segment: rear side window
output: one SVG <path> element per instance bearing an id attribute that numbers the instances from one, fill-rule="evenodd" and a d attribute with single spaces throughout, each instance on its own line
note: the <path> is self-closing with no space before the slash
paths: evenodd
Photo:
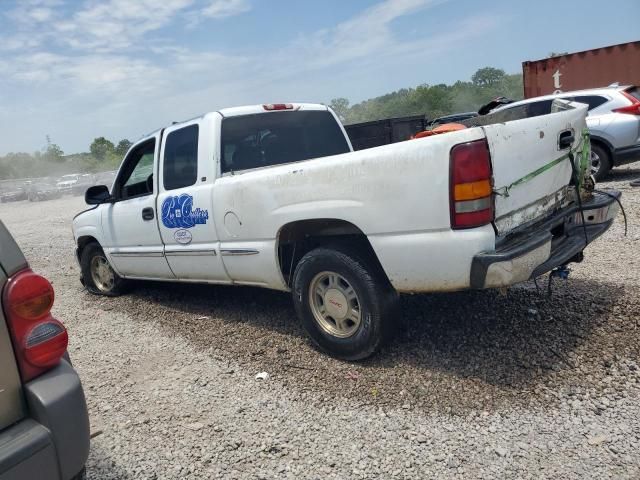
<path id="1" fill-rule="evenodd" d="M 174 131 L 168 134 L 165 144 L 164 160 L 163 165 L 163 182 L 165 190 L 171 190 L 190 186 L 196 183 L 197 177 L 197 163 L 198 141 L 199 129 L 198 125 L 190 125 L 190 126 Z"/>
<path id="2" fill-rule="evenodd" d="M 640 88 L 636 87 L 632 87 L 628 89 L 627 88 L 626 93 L 630 95 L 639 101 L 640 101 Z"/>
<path id="3" fill-rule="evenodd" d="M 589 111 L 607 102 L 608 100 L 607 98 L 602 96 L 596 95 L 582 95 L 584 96 L 568 97 L 564 99 L 574 101 L 576 102 L 588 104 L 589 108 L 588 109 Z"/>
<path id="4" fill-rule="evenodd" d="M 543 101 L 539 101 L 530 103 L 526 105 L 527 112 L 529 117 L 533 117 L 537 116 L 546 115 L 551 113 L 552 100 L 545 100 Z"/>
<path id="5" fill-rule="evenodd" d="M 522 118 L 527 118 L 550 114 L 551 112 L 552 100 L 542 100 L 533 102 L 516 105 L 501 109 L 495 113 L 505 112 L 509 112 L 505 118 L 517 119 Z"/>
<path id="6" fill-rule="evenodd" d="M 345 153 L 349 151 L 349 146 L 342 131 L 334 117 L 327 111 L 282 111 L 225 118 L 222 122 L 222 173 L 281 164 Z"/>

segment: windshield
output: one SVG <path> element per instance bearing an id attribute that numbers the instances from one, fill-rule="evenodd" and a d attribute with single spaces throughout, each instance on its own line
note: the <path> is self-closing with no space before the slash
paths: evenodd
<path id="1" fill-rule="evenodd" d="M 222 172 L 235 171 L 287 163 L 339 154 L 349 152 L 349 147 L 344 135 L 333 115 L 327 111 L 293 111 L 256 114 L 225 118 L 222 122 Z"/>

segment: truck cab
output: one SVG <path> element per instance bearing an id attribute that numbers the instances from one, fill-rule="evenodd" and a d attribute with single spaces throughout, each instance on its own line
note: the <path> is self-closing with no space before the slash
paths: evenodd
<path id="1" fill-rule="evenodd" d="M 109 198 L 94 209 L 75 218 L 74 223 L 81 251 L 84 242 L 99 240 L 106 259 L 117 275 L 123 278 L 134 278 L 264 286 L 284 290 L 288 289 L 276 261 L 273 243 L 265 239 L 240 237 L 240 229 L 246 219 L 239 211 L 246 192 L 233 186 L 233 195 L 222 195 L 241 175 L 276 165 L 339 154 L 352 151 L 349 139 L 334 113 L 325 106 L 310 104 L 269 104 L 220 110 L 156 131 L 135 143 L 124 158 L 112 188 L 107 194 L 103 185 L 89 190 L 87 199 Z M 259 265 L 238 258 L 255 255 Z M 109 283 L 101 289 L 109 290 Z"/>

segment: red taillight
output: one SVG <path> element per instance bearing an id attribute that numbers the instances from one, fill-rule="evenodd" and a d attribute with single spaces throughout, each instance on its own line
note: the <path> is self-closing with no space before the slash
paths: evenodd
<path id="1" fill-rule="evenodd" d="M 54 293 L 53 288 L 48 280 L 28 269 L 19 272 L 8 280 L 3 293 L 3 304 L 7 321 L 11 334 L 18 363 L 24 383 L 32 379 L 58 364 L 67 349 L 68 338 L 66 329 L 59 321 L 52 317 L 50 311 L 54 301 Z"/>
<path id="2" fill-rule="evenodd" d="M 263 108 L 268 111 L 287 110 L 291 110 L 294 108 L 292 104 L 265 104 L 264 103 Z"/>
<path id="3" fill-rule="evenodd" d="M 629 114 L 636 115 L 640 115 L 640 101 L 630 94 L 624 91 L 620 93 L 626 97 L 626 98 L 632 102 L 632 104 L 628 106 L 617 108 L 612 110 L 613 112 Z"/>
<path id="4" fill-rule="evenodd" d="M 479 140 L 454 146 L 450 153 L 450 203 L 451 225 L 453 229 L 473 228 L 491 223 L 494 216 L 492 187 L 492 177 L 490 156 L 488 146 L 485 140 Z"/>

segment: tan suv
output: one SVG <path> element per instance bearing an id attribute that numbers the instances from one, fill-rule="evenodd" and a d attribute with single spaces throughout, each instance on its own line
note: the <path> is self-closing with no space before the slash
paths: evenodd
<path id="1" fill-rule="evenodd" d="M 50 314 L 54 299 L 53 287 L 48 280 L 32 271 L 18 246 L 2 222 L 0 222 L 0 283 L 2 308 L 0 312 L 0 480 L 67 480 L 84 478 L 84 467 L 89 453 L 89 423 L 86 402 L 79 377 L 71 365 L 67 353 L 67 332 L 63 324 Z"/>

